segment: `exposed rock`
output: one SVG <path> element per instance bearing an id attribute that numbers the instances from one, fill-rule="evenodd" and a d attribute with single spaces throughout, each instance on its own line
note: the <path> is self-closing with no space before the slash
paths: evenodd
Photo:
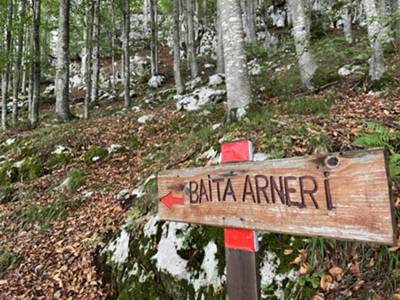
<path id="1" fill-rule="evenodd" d="M 256 153 L 253 158 L 254 161 L 264 161 L 270 159 L 271 155 L 263 153 Z"/>
<path id="2" fill-rule="evenodd" d="M 224 75 L 222 74 L 216 74 L 209 77 L 209 85 L 212 86 L 216 86 L 221 85 L 224 81 Z"/>
<path id="3" fill-rule="evenodd" d="M 115 196 L 115 200 L 120 201 L 124 201 L 128 199 L 129 199 L 130 195 L 129 197 L 129 191 L 128 189 L 124 189 L 122 190 Z"/>
<path id="4" fill-rule="evenodd" d="M 120 264 L 124 263 L 127 259 L 129 255 L 129 242 L 130 238 L 128 233 L 127 231 L 123 229 L 118 239 L 113 242 L 108 248 L 107 250 L 111 251 L 112 255 L 111 259 L 114 263 L 119 264 Z"/>
<path id="5" fill-rule="evenodd" d="M 160 75 L 156 75 L 156 76 L 151 77 L 148 82 L 148 86 L 152 88 L 157 88 L 161 86 L 164 82 L 165 80 L 165 76 Z"/>
<path id="6" fill-rule="evenodd" d="M 203 106 L 210 103 L 217 103 L 223 100 L 226 93 L 225 90 L 219 90 L 206 87 L 202 88 L 194 91 L 193 93 L 185 95 L 178 95 L 174 97 L 176 101 L 177 110 L 181 110 L 183 109 L 188 111 L 192 111 L 199 110 Z"/>
<path id="7" fill-rule="evenodd" d="M 359 66 L 353 66 L 345 65 L 338 70 L 338 74 L 343 77 L 346 77 L 360 70 L 362 68 Z"/>
<path id="8" fill-rule="evenodd" d="M 196 88 L 201 82 L 201 77 L 197 77 L 191 80 L 186 82 L 185 85 L 187 89 L 192 90 Z"/>
<path id="9" fill-rule="evenodd" d="M 145 124 L 153 121 L 154 117 L 154 115 L 152 114 L 148 114 L 150 115 L 145 115 L 139 118 L 138 117 L 138 121 L 137 119 L 138 123 L 143 124 Z"/>

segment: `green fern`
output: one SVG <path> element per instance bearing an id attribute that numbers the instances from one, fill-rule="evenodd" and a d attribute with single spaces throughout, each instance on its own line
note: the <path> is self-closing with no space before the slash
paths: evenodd
<path id="1" fill-rule="evenodd" d="M 389 170 L 391 178 L 396 181 L 400 180 L 400 155 L 399 151 L 400 139 L 400 133 L 390 131 L 387 127 L 371 122 L 366 123 L 368 131 L 356 139 L 353 143 L 359 146 L 363 146 L 367 148 L 381 147 L 385 148 L 390 151 L 389 164 Z"/>

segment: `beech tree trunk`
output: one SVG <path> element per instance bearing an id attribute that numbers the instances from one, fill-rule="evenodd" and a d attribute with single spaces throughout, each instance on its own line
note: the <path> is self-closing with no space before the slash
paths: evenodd
<path id="1" fill-rule="evenodd" d="M 180 19 L 179 0 L 173 0 L 173 18 L 174 22 L 173 31 L 174 58 L 174 67 L 173 65 L 174 70 L 175 86 L 176 86 L 177 94 L 182 94 L 184 91 L 184 87 L 181 74 L 181 70 L 180 49 Z"/>
<path id="2" fill-rule="evenodd" d="M 33 8 L 32 25 L 32 69 L 31 76 L 32 84 L 31 89 L 32 89 L 31 93 L 32 97 L 31 108 L 30 120 L 31 126 L 36 127 L 39 121 L 39 109 L 40 87 L 41 66 L 40 59 L 40 22 L 40 0 L 32 0 Z"/>
<path id="3" fill-rule="evenodd" d="M 13 1 L 9 0 L 7 10 L 6 24 L 4 31 L 4 48 L 6 63 L 5 61 L 5 66 L 3 70 L 2 79 L 2 103 L 1 126 L 3 130 L 7 130 L 7 105 L 9 85 L 9 77 L 11 62 L 11 50 L 12 36 L 11 36 L 13 13 Z"/>
<path id="4" fill-rule="evenodd" d="M 124 0 L 124 34 L 123 41 L 124 63 L 124 89 L 125 93 L 124 98 L 124 105 L 127 109 L 131 104 L 130 91 L 130 65 L 129 46 L 130 24 L 130 9 L 129 0 Z"/>
<path id="5" fill-rule="evenodd" d="M 369 73 L 372 80 L 375 81 L 381 79 L 385 71 L 384 60 L 384 56 L 382 47 L 381 36 L 381 32 L 382 26 L 379 21 L 378 16 L 375 0 L 363 0 L 364 9 L 367 17 L 368 27 L 368 35 L 373 54 L 369 61 Z"/>
<path id="6" fill-rule="evenodd" d="M 309 26 L 306 15 L 304 1 L 302 0 L 289 0 L 289 3 L 292 16 L 293 26 L 293 32 L 295 44 L 296 52 L 298 57 L 298 61 L 302 83 L 307 90 L 313 90 L 314 88 L 312 81 L 315 73 L 317 69 L 314 59 L 310 51 L 309 32 L 308 28 Z"/>
<path id="7" fill-rule="evenodd" d="M 222 18 L 222 24 L 225 68 L 228 107 L 228 121 L 231 122 L 244 116 L 251 101 L 252 96 L 249 78 L 247 70 L 247 65 L 246 56 L 244 48 L 244 36 L 242 14 L 239 0 L 218 0 L 218 4 Z"/>
<path id="8" fill-rule="evenodd" d="M 188 33 L 188 44 L 187 46 L 189 62 L 190 66 L 191 76 L 192 80 L 198 76 L 198 68 L 197 64 L 195 47 L 194 30 L 194 21 L 193 16 L 194 12 L 193 7 L 193 0 L 186 0 L 186 10 L 188 29 L 187 27 Z"/>
<path id="9" fill-rule="evenodd" d="M 256 43 L 257 39 L 256 38 L 256 30 L 255 13 L 254 0 L 246 0 L 246 13 L 248 28 L 248 39 L 250 43 Z"/>
<path id="10" fill-rule="evenodd" d="M 393 12 L 397 18 L 395 23 L 394 26 L 394 30 L 396 31 L 395 38 L 398 43 L 400 43 L 400 0 L 392 0 L 392 8 Z"/>
<path id="11" fill-rule="evenodd" d="M 86 67 L 85 78 L 86 89 L 84 105 L 84 119 L 88 120 L 90 117 L 90 103 L 92 91 L 92 53 L 93 45 L 92 47 L 93 39 L 93 33 L 94 11 L 94 1 L 90 1 L 87 5 L 86 10 L 86 33 L 85 35 L 86 39 L 85 44 L 86 52 L 85 63 Z"/>
<path id="12" fill-rule="evenodd" d="M 59 27 L 58 32 L 57 55 L 56 78 L 55 90 L 56 98 L 56 111 L 57 117 L 60 121 L 65 122 L 70 119 L 69 94 L 69 66 L 70 62 L 69 53 L 69 26 L 70 4 L 70 0 L 60 0 L 59 9 Z"/>
<path id="13" fill-rule="evenodd" d="M 24 37 L 24 28 L 25 16 L 26 0 L 22 0 L 21 3 L 19 14 L 18 34 L 17 41 L 17 46 L 16 44 L 17 50 L 14 65 L 13 99 L 12 116 L 12 124 L 14 128 L 17 124 L 18 116 L 18 94 L 20 90 L 21 76 L 21 68 Z"/>
<path id="14" fill-rule="evenodd" d="M 225 73 L 224 56 L 223 37 L 222 22 L 222 18 L 220 6 L 221 5 L 217 5 L 217 16 L 216 20 L 217 40 L 217 48 L 216 52 L 217 58 L 217 73 Z"/>
<path id="15" fill-rule="evenodd" d="M 92 89 L 91 102 L 97 101 L 99 92 L 99 83 L 100 65 L 99 61 L 100 55 L 99 50 L 100 44 L 99 46 L 100 24 L 100 0 L 94 0 L 94 9 L 93 32 L 93 42 L 92 65 Z"/>
<path id="16" fill-rule="evenodd" d="M 112 25 L 111 34 L 111 52 L 112 72 L 112 77 L 111 81 L 112 85 L 112 88 L 115 89 L 116 79 L 115 52 L 115 11 L 114 6 L 111 2 L 111 21 Z"/>
<path id="17" fill-rule="evenodd" d="M 159 71 L 158 66 L 158 26 L 157 5 L 157 0 L 150 0 L 150 7 L 151 29 L 151 76 L 153 76 L 157 75 Z"/>
<path id="18" fill-rule="evenodd" d="M 348 43 L 351 44 L 353 43 L 352 24 L 352 17 L 350 13 L 349 4 L 350 3 L 346 3 L 343 9 L 343 25 L 345 38 Z"/>

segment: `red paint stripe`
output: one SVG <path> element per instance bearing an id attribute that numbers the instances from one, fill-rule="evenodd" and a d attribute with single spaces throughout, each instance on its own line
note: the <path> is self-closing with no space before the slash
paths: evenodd
<path id="1" fill-rule="evenodd" d="M 239 250 L 251 252 L 256 252 L 258 243 L 255 232 L 251 230 L 231 229 L 224 229 L 225 239 L 225 247 L 229 249 Z M 241 141 L 232 143 L 222 144 L 221 151 L 221 164 L 248 161 L 252 160 L 253 151 L 251 142 L 247 140 Z"/>

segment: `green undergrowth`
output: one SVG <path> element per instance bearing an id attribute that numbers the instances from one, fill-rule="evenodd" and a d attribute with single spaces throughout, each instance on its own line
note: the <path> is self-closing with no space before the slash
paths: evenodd
<path id="1" fill-rule="evenodd" d="M 68 216 L 69 212 L 79 207 L 81 202 L 81 200 L 77 198 L 68 198 L 61 197 L 54 199 L 54 201 L 44 206 L 40 206 L 36 204 L 23 204 L 19 207 L 14 210 L 8 217 L 8 219 L 14 222 L 19 222 L 25 226 L 32 225 L 38 225 L 41 230 L 45 230 L 48 229 L 52 222 L 57 219 L 64 219 Z"/>
<path id="2" fill-rule="evenodd" d="M 19 260 L 17 256 L 11 252 L 8 251 L 4 249 L 0 248 L 0 278 L 1 280 L 1 275 L 5 272 L 10 270 L 16 267 L 18 263 Z"/>

